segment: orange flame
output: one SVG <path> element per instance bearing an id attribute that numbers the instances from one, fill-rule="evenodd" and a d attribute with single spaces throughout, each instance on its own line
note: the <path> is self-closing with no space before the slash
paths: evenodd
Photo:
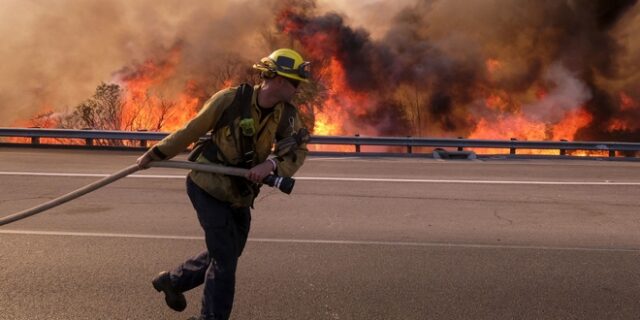
<path id="1" fill-rule="evenodd" d="M 354 91 L 347 85 L 346 78 L 345 69 L 337 59 L 333 58 L 329 62 L 325 67 L 321 68 L 319 72 L 321 80 L 327 88 L 328 95 L 322 107 L 314 110 L 315 123 L 314 124 L 313 133 L 317 135 L 339 135 L 370 134 L 374 131 L 351 121 L 350 116 L 360 116 L 366 114 L 367 107 L 373 103 L 371 98 L 367 94 Z M 312 146 L 313 150 L 332 151 L 352 151 L 353 147 L 346 146 L 342 147 L 336 146 Z"/>
<path id="2" fill-rule="evenodd" d="M 631 127 L 627 120 L 619 119 L 613 119 L 609 122 L 608 131 L 622 131 L 629 130 Z"/>
<path id="3" fill-rule="evenodd" d="M 322 107 L 315 116 L 322 121 L 324 119 L 331 122 L 331 126 L 321 124 L 317 129 L 322 131 L 316 131 L 314 126 L 314 133 L 321 135 L 351 135 L 363 132 L 368 133 L 367 128 L 362 127 L 350 120 L 348 115 L 357 116 L 361 116 L 367 113 L 367 107 L 372 104 L 372 98 L 365 93 L 356 92 L 349 87 L 346 82 L 345 70 L 341 63 L 336 59 L 331 59 L 327 66 L 321 70 L 321 74 L 326 74 L 328 78 L 324 82 L 328 92 L 328 96 Z"/>
<path id="4" fill-rule="evenodd" d="M 507 140 L 512 139 L 525 141 L 566 140 L 573 139 L 577 131 L 592 122 L 592 116 L 582 106 L 571 109 L 565 113 L 561 121 L 549 122 L 533 119 L 524 114 L 520 102 L 509 93 L 503 90 L 488 89 L 484 101 L 487 110 L 491 111 L 491 116 L 469 119 L 477 124 L 468 138 L 473 139 Z M 538 86 L 533 89 L 532 95 L 539 101 L 545 99 L 548 95 L 546 88 Z M 503 65 L 498 60 L 490 59 L 486 61 L 487 70 L 492 74 Z M 557 154 L 558 150 L 519 150 L 518 153 L 529 154 Z M 504 153 L 509 151 L 502 149 L 482 149 L 483 152 L 496 153 Z"/>
<path id="5" fill-rule="evenodd" d="M 502 63 L 497 59 L 496 59 L 490 58 L 492 59 L 487 59 L 486 63 L 485 61 L 486 68 L 490 75 L 492 75 L 497 71 L 502 68 Z"/>
<path id="6" fill-rule="evenodd" d="M 592 115 L 588 112 L 583 109 L 584 108 L 580 108 L 575 110 L 567 112 L 562 120 L 553 126 L 553 140 L 568 140 L 573 139 L 576 133 L 580 128 L 584 127 L 590 123 L 593 119 Z"/>
<path id="7" fill-rule="evenodd" d="M 620 104 L 620 110 L 622 111 L 626 111 L 634 109 L 638 107 L 638 104 L 628 95 L 624 92 L 620 92 L 619 94 Z"/>
<path id="8" fill-rule="evenodd" d="M 333 121 L 327 113 L 315 111 L 315 121 L 314 125 L 313 132 L 318 135 L 334 135 L 335 132 L 339 132 L 339 127 L 338 129 L 337 121 Z"/>
<path id="9" fill-rule="evenodd" d="M 120 71 L 114 79 L 124 91 L 120 130 L 133 130 L 173 131 L 179 128 L 193 116 L 201 105 L 202 95 L 198 93 L 198 84 L 195 79 L 175 84 L 182 57 L 181 46 L 175 46 L 168 51 L 163 58 L 150 60 Z M 484 63 L 488 84 L 484 82 L 478 86 L 478 92 L 473 92 L 473 102 L 482 104 L 482 115 L 467 122 L 475 124 L 474 128 L 455 128 L 450 131 L 471 131 L 467 138 L 476 139 L 507 140 L 512 138 L 531 141 L 573 139 L 578 131 L 592 122 L 593 117 L 584 106 L 577 105 L 565 112 L 560 120 L 540 120 L 523 111 L 533 99 L 543 100 L 550 96 L 542 80 L 523 93 L 521 88 L 513 93 L 494 83 L 494 78 L 505 69 L 505 64 L 496 58 L 489 58 Z M 301 36 L 306 38 L 295 43 L 304 45 L 304 56 L 317 57 L 319 66 L 316 79 L 326 91 L 321 104 L 313 106 L 314 119 L 313 133 L 317 135 L 351 135 L 358 134 L 374 136 L 379 135 L 378 128 L 357 121 L 378 109 L 378 103 L 398 92 L 383 92 L 386 88 L 379 88 L 382 92 L 362 91 L 350 86 L 347 75 L 348 69 L 344 66 L 343 51 L 339 52 L 334 29 L 325 33 L 319 32 Z M 283 33 L 288 34 L 300 28 L 303 21 L 288 17 L 293 13 L 285 10 L 278 19 Z M 635 123 L 627 119 L 616 118 L 609 121 L 606 128 L 611 131 L 621 131 L 634 129 Z M 638 108 L 638 103 L 625 92 L 619 92 L 620 111 L 627 111 Z M 335 147 L 311 146 L 317 150 L 353 151 L 353 146 Z M 434 124 L 428 113 L 417 120 L 419 127 Z M 416 97 L 416 105 L 425 106 L 430 102 Z M 223 82 L 222 87 L 229 87 L 234 84 L 231 78 Z M 557 153 L 557 149 L 548 152 L 543 150 L 527 153 Z M 467 112 L 461 105 L 455 111 Z M 180 90 L 166 92 L 167 87 Z M 54 125 L 45 121 L 40 126 Z M 429 96 L 429 91 L 421 94 Z M 551 96 L 554 90 L 550 86 Z"/>
<path id="10" fill-rule="evenodd" d="M 529 120 L 521 114 L 516 114 L 512 115 L 500 115 L 494 122 L 483 118 L 478 122 L 474 131 L 469 137 L 471 139 L 482 139 L 503 140 L 513 138 L 520 140 L 545 140 L 545 124 Z"/>
<path id="11" fill-rule="evenodd" d="M 176 66 L 180 63 L 181 55 L 180 49 L 176 47 L 169 51 L 167 58 L 159 61 L 148 60 L 129 75 L 125 75 L 121 81 L 126 93 L 123 108 L 123 122 L 121 130 L 139 130 L 172 131 L 179 128 L 197 112 L 199 100 L 191 94 L 196 84 L 192 81 L 187 81 L 182 91 L 172 99 L 164 96 L 157 90 L 175 74 Z"/>

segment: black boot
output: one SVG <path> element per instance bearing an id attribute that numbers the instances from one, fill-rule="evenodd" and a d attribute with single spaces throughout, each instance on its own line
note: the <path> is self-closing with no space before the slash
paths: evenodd
<path id="1" fill-rule="evenodd" d="M 156 278 L 152 280 L 153 287 L 159 292 L 164 292 L 166 304 L 172 309 L 179 312 L 183 311 L 186 307 L 187 304 L 184 295 L 173 287 L 171 283 L 169 273 L 163 270 Z"/>

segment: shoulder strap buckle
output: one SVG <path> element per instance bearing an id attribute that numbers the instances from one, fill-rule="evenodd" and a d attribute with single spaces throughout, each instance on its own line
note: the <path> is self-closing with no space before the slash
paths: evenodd
<path id="1" fill-rule="evenodd" d="M 244 136 L 250 136 L 248 137 L 255 135 L 256 132 L 255 127 L 255 122 L 253 118 L 244 118 L 240 120 L 239 125 Z"/>

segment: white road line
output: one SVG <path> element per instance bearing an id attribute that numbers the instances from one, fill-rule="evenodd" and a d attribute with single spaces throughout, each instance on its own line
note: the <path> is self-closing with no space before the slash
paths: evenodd
<path id="1" fill-rule="evenodd" d="M 539 181 L 517 180 L 467 180 L 445 179 L 406 179 L 384 178 L 335 177 L 309 177 L 301 176 L 294 179 L 301 181 L 326 181 L 349 182 L 374 182 L 397 183 L 438 183 L 461 184 L 489 184 L 512 185 L 573 185 L 596 186 L 640 186 L 640 182 L 627 182 L 611 181 L 607 180 L 603 181 Z M 102 178 L 108 176 L 108 174 L 74 173 L 30 172 L 14 172 L 0 171 L 0 175 L 25 176 L 71 177 L 87 177 Z M 138 175 L 128 175 L 128 178 L 167 179 L 184 179 L 186 175 Z"/>
<path id="2" fill-rule="evenodd" d="M 620 252 L 640 252 L 640 248 L 599 248 L 577 247 L 524 246 L 525 245 L 501 245 L 479 244 L 468 244 L 425 242 L 406 242 L 384 241 L 332 240 L 302 239 L 286 239 L 264 238 L 249 238 L 248 242 L 268 243 L 310 244 L 351 245 L 380 246 L 398 246 L 421 247 L 469 248 L 488 249 L 518 249 L 541 250 L 570 251 Z M 78 232 L 46 231 L 28 230 L 0 230 L 0 234 L 15 235 L 61 236 L 82 237 L 115 238 L 144 239 L 177 240 L 194 240 L 203 241 L 204 237 L 188 236 L 166 235 L 134 234 L 110 233 Z"/>
<path id="3" fill-rule="evenodd" d="M 0 175 L 7 175 L 30 176 L 36 176 L 59 177 L 86 177 L 103 178 L 109 176 L 109 174 L 103 174 L 81 173 L 65 173 L 43 172 L 12 172 L 0 171 Z M 134 174 L 126 177 L 130 178 L 143 178 L 166 179 L 184 179 L 186 176 L 186 174 L 182 175 L 138 175 Z"/>
<path id="4" fill-rule="evenodd" d="M 345 182 L 349 181 L 370 182 L 412 183 L 443 183 L 466 184 L 495 184 L 518 185 L 596 185 L 619 186 L 640 186 L 640 182 L 626 182 L 604 181 L 537 181 L 515 180 L 462 180 L 440 179 L 396 179 L 374 178 L 348 178 L 326 177 L 295 177 L 296 180 L 331 181 L 338 181 Z"/>

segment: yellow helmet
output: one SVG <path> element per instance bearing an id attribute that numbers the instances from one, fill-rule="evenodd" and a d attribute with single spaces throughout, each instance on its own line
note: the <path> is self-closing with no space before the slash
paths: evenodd
<path id="1" fill-rule="evenodd" d="M 286 48 L 281 48 L 273 52 L 267 57 L 261 59 L 261 61 L 253 65 L 253 68 L 261 71 L 263 76 L 267 78 L 271 78 L 277 75 L 288 78 L 304 82 L 309 82 L 310 72 L 310 63 L 304 60 L 300 54 L 294 50 Z"/>

